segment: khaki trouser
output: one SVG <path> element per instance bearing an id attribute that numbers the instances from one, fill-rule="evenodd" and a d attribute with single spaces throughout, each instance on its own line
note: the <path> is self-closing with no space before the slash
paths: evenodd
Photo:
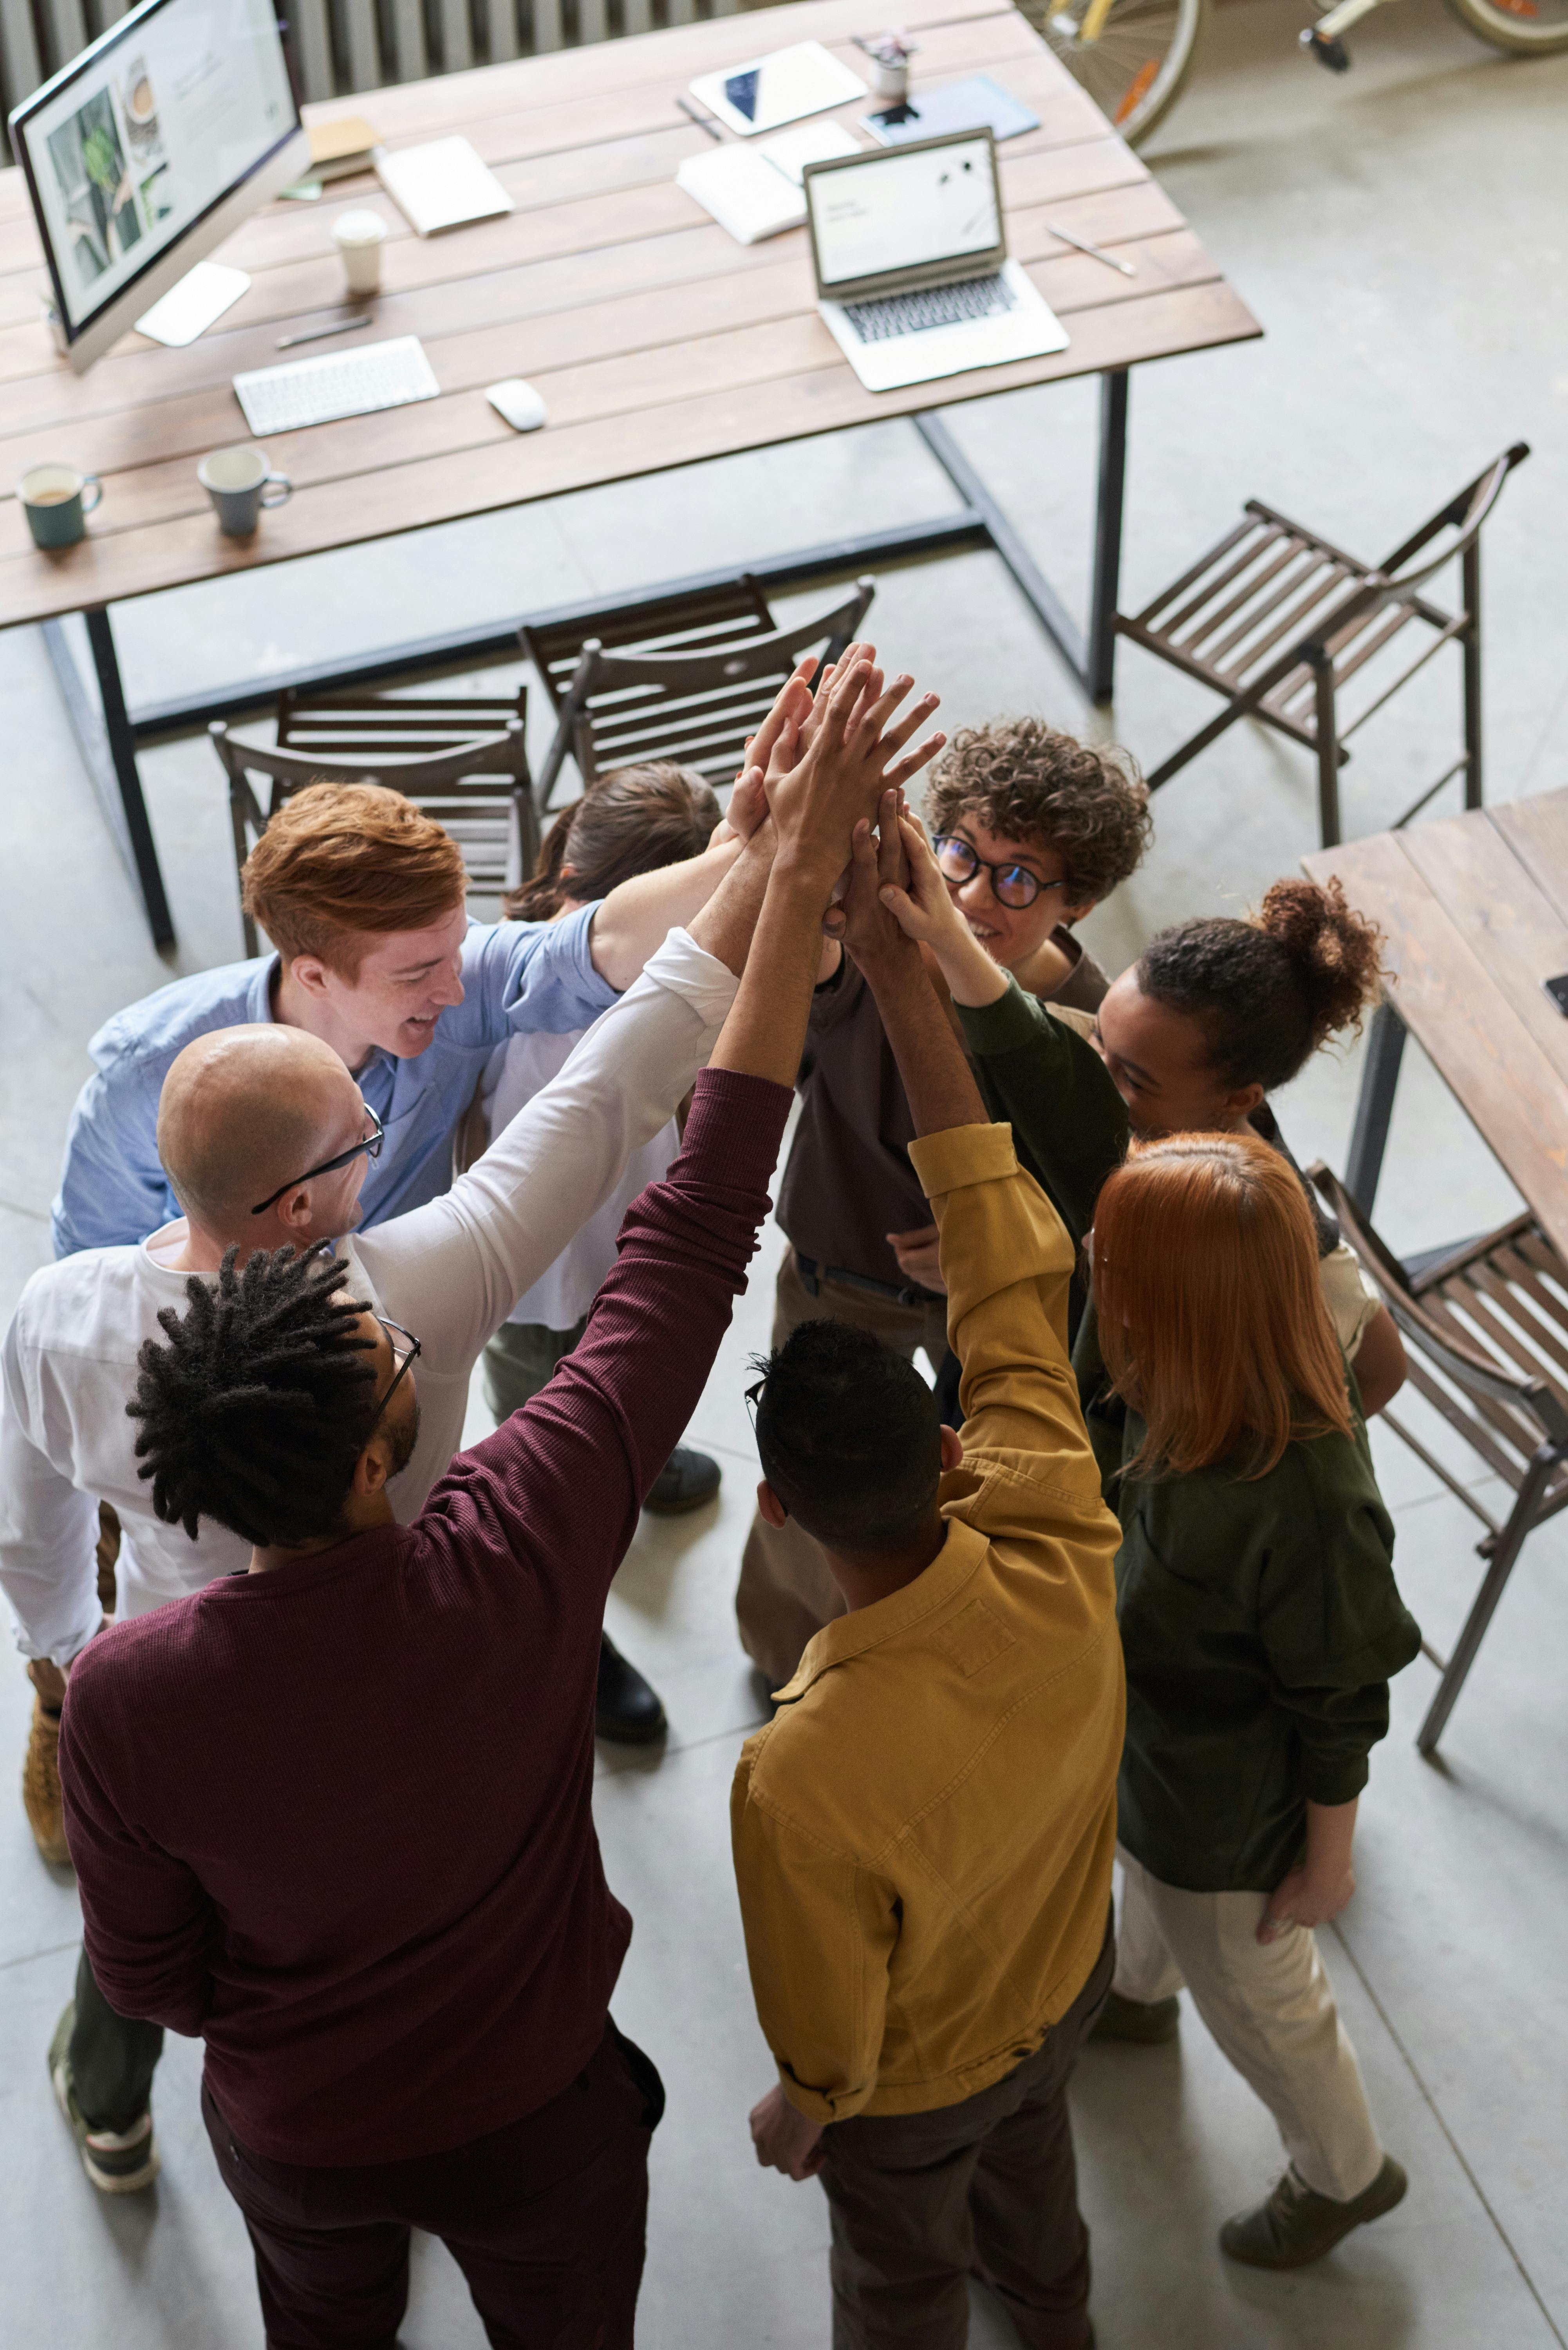
<path id="1" fill-rule="evenodd" d="M 743 1647 L 774 1689 L 791 1679 L 807 1643 L 822 1627 L 844 1611 L 844 1603 L 819 1544 L 790 1520 L 781 1530 L 770 1526 L 755 1514 L 742 1556 L 735 1609 Z M 777 1350 L 799 1325 L 815 1319 L 836 1319 L 868 1331 L 908 1359 L 923 1347 L 935 1372 L 946 1345 L 946 1300 L 907 1306 L 828 1277 L 821 1278 L 818 1296 L 809 1295 L 791 1248 L 780 1266 L 772 1345 Z"/>
<path id="2" fill-rule="evenodd" d="M 968 2338 L 968 2277 L 976 2273 L 997 2293 L 1028 2350 L 1086 2350 L 1094 2336 L 1086 2314 L 1090 2280 L 1088 2232 L 1078 2210 L 1075 2158 L 1066 2090 L 1077 2053 L 1103 2004 L 1111 1980 L 1113 1948 L 1109 1928 L 1099 1958 L 1078 1995 L 1035 2051 L 1000 2081 L 959 2104 L 906 2116 L 857 2116 L 825 2132 L 822 2177 L 832 2211 L 833 2350 L 959 2350 Z"/>
<path id="3" fill-rule="evenodd" d="M 1336 2200 L 1349 2201 L 1371 2185 L 1384 2161 L 1355 2054 L 1341 2022 L 1312 1930 L 1293 1926 L 1265 1947 L 1255 1937 L 1271 1897 L 1258 1892 L 1197 1893 L 1164 1885 L 1121 1850 L 1126 1875 L 1114 1987 L 1122 1997 L 1152 2003 L 1188 1986 L 1200 2017 L 1220 2048 L 1272 2114 L 1293 2167 L 1308 2189 Z"/>

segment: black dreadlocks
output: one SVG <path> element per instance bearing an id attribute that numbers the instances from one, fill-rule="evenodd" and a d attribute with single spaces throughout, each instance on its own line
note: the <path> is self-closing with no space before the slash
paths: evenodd
<path id="1" fill-rule="evenodd" d="M 348 1268 L 312 1250 L 302 1255 L 286 1247 L 255 1253 L 236 1276 L 234 1247 L 227 1251 L 215 1285 L 196 1275 L 187 1283 L 188 1311 L 163 1308 L 157 1317 L 170 1343 L 144 1340 L 138 1357 L 139 1383 L 126 1412 L 142 1424 L 135 1446 L 158 1517 L 196 1537 L 201 1518 L 209 1517 L 257 1546 L 295 1545 L 333 1532 L 376 1413 L 376 1369 L 359 1357 L 371 1347 L 354 1326 L 363 1307 L 337 1295 L 348 1279 Z"/>

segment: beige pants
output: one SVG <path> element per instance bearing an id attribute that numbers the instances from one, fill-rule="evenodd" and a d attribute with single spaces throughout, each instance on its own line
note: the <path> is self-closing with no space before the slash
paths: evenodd
<path id="1" fill-rule="evenodd" d="M 736 1610 L 742 1645 L 774 1689 L 792 1678 L 805 1646 L 819 1629 L 844 1611 L 844 1603 L 819 1544 L 790 1520 L 781 1530 L 771 1527 L 756 1514 L 742 1555 Z M 779 1273 L 772 1346 L 778 1349 L 799 1325 L 814 1319 L 835 1319 L 867 1330 L 909 1359 L 923 1347 L 935 1372 L 946 1346 L 945 1299 L 909 1307 L 825 1277 L 815 1298 L 807 1292 L 792 1249 L 784 1258 Z"/>
<path id="2" fill-rule="evenodd" d="M 1355 2052 L 1341 2022 L 1312 1930 L 1293 1926 L 1267 1946 L 1255 1939 L 1270 1897 L 1257 1892 L 1196 1893 L 1162 1884 L 1118 1847 L 1126 1874 L 1113 1988 L 1124 1998 L 1152 2003 L 1186 1987 L 1217 2045 L 1273 2115 L 1291 2161 L 1310 2189 L 1336 2200 L 1349 2201 L 1371 2185 L 1384 2160 Z"/>

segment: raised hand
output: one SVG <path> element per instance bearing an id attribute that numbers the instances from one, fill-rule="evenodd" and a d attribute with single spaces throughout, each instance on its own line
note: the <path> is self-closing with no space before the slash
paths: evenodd
<path id="1" fill-rule="evenodd" d="M 928 946 L 934 956 L 956 1003 L 973 1007 L 992 1003 L 1006 991 L 1007 975 L 977 941 L 950 892 L 919 821 L 905 813 L 899 816 L 899 833 L 908 867 L 908 880 L 885 880 L 880 887 L 881 902 L 908 939 Z"/>
<path id="2" fill-rule="evenodd" d="M 711 847 L 732 839 L 748 840 L 768 818 L 766 785 L 771 766 L 783 774 L 796 762 L 799 733 L 815 711 L 809 684 L 817 669 L 817 656 L 805 655 L 782 688 L 757 733 L 748 739 L 742 766 L 735 779 L 727 810 L 710 839 Z"/>
<path id="3" fill-rule="evenodd" d="M 938 696 L 925 694 L 894 724 L 893 714 L 910 691 L 914 681 L 906 673 L 883 691 L 869 661 L 838 664 L 831 687 L 824 688 L 809 741 L 794 766 L 770 786 L 770 801 L 780 838 L 798 858 L 834 862 L 834 876 L 842 868 L 857 816 L 872 815 L 884 787 L 897 785 L 936 754 L 945 738 L 940 734 L 925 739 L 914 752 L 904 747 L 938 706 Z"/>
<path id="4" fill-rule="evenodd" d="M 909 877 L 907 853 L 899 831 L 900 794 L 892 788 L 882 793 L 878 808 L 879 833 L 875 836 L 865 819 L 856 824 L 846 888 L 823 926 L 840 941 L 867 976 L 878 964 L 916 952 L 913 943 L 884 898 L 884 890 L 906 894 Z"/>

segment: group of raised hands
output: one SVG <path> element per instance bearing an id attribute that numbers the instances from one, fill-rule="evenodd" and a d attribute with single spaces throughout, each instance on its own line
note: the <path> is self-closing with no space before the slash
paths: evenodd
<path id="1" fill-rule="evenodd" d="M 939 696 L 927 692 L 895 720 L 915 682 L 907 672 L 886 681 L 873 644 L 857 640 L 825 669 L 812 691 L 817 660 L 807 655 L 781 690 L 763 725 L 750 742 L 727 815 L 713 838 L 751 838 L 772 817 L 775 849 L 843 850 L 840 872 L 822 926 L 865 970 L 913 942 L 925 948 L 957 1002 L 988 1003 L 1006 990 L 1006 975 L 974 938 L 940 875 L 924 827 L 908 807 L 905 786 L 945 747 L 940 731 L 905 749 L 939 706 Z"/>

